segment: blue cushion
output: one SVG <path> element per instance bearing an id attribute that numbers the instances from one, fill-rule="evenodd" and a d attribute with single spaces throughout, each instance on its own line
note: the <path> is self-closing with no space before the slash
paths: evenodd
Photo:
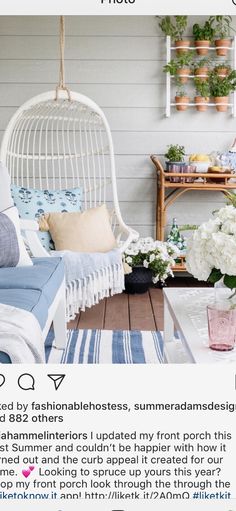
<path id="1" fill-rule="evenodd" d="M 30 311 L 36 316 L 42 328 L 44 328 L 47 318 L 48 309 L 53 301 L 58 290 L 64 278 L 64 264 L 61 258 L 51 257 L 46 258 L 33 258 L 33 266 L 30 267 L 0 268 L 0 302 Z"/>
<path id="2" fill-rule="evenodd" d="M 11 186 L 11 191 L 14 202 L 18 210 L 20 218 L 27 219 L 36 220 L 45 213 L 52 212 L 70 212 L 81 211 L 81 188 L 73 188 L 65 190 L 39 190 L 31 188 L 20 187 L 13 184 Z M 44 248 L 48 251 L 55 248 L 54 246 L 49 232 L 39 232 L 38 235 Z"/>
<path id="3" fill-rule="evenodd" d="M 27 311 L 32 312 L 38 321 L 43 330 L 47 320 L 48 310 L 48 304 L 46 299 L 44 295 L 39 290 L 21 289 L 0 289 L 0 303 L 23 309 Z"/>
<path id="4" fill-rule="evenodd" d="M 20 308 L 33 313 L 39 322 L 42 330 L 46 323 L 48 315 L 48 309 L 52 303 L 64 277 L 64 264 L 61 258 L 51 257 L 46 258 L 32 258 L 33 266 L 27 267 L 0 268 L 0 303 Z M 11 363 L 10 357 L 5 353 L 0 351 L 0 363 Z"/>

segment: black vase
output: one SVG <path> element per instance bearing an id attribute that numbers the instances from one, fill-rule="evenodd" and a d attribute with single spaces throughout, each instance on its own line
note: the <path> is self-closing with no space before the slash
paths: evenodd
<path id="1" fill-rule="evenodd" d="M 153 274 L 151 270 L 142 266 L 137 266 L 132 268 L 132 273 L 125 275 L 125 292 L 127 293 L 132 294 L 139 293 L 137 294 L 145 293 L 148 289 L 152 283 L 152 278 Z"/>

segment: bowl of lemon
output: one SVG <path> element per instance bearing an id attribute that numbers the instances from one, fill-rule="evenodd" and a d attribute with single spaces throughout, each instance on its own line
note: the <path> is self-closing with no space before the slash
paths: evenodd
<path id="1" fill-rule="evenodd" d="M 199 154 L 201 153 L 198 154 L 194 154 L 190 155 L 189 159 L 189 163 L 194 165 L 196 168 L 196 172 L 201 173 L 207 173 L 209 166 L 213 165 L 209 155 L 205 154 Z"/>

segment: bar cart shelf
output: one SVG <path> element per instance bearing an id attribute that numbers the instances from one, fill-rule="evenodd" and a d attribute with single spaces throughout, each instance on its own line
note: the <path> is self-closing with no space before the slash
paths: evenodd
<path id="1" fill-rule="evenodd" d="M 160 161 L 156 155 L 152 155 L 150 157 L 156 168 L 157 174 L 157 196 L 156 219 L 156 239 L 164 241 L 167 211 L 170 206 L 173 205 L 178 198 L 189 191 L 202 191 L 221 192 L 226 195 L 228 191 L 236 189 L 236 175 L 229 173 L 187 173 L 189 174 L 167 172 L 163 167 Z M 180 182 L 172 182 L 170 178 L 178 178 Z M 187 182 L 188 178 L 193 179 L 193 182 Z"/>

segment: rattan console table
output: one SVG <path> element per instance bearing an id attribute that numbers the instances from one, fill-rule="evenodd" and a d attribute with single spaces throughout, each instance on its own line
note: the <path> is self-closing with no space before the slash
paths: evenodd
<path id="1" fill-rule="evenodd" d="M 187 174 L 166 172 L 156 155 L 151 155 L 151 159 L 156 167 L 157 173 L 157 196 L 156 219 L 156 239 L 163 241 L 164 239 L 164 233 L 166 222 L 166 215 L 168 207 L 172 205 L 180 196 L 190 191 L 219 191 L 226 194 L 228 190 L 236 189 L 236 176 L 231 174 L 207 173 L 189 173 Z M 182 182 L 171 182 L 170 177 L 179 177 Z M 189 178 L 193 178 L 194 182 L 185 182 Z"/>

